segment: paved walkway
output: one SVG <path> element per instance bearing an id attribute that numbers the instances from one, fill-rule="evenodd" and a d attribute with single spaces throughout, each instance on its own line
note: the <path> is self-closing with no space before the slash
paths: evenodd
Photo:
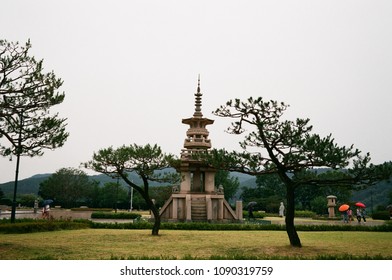
<path id="1" fill-rule="evenodd" d="M 298 225 L 300 224 L 305 225 L 359 225 L 357 221 L 358 220 L 355 220 L 350 223 L 345 224 L 342 220 L 317 220 L 309 218 L 294 218 L 294 223 Z M 375 226 L 384 224 L 385 222 L 381 220 L 374 220 L 370 218 L 366 218 L 367 223 L 361 222 L 360 225 Z M 285 219 L 281 217 L 267 217 L 263 220 L 269 220 L 273 224 L 285 224 Z"/>

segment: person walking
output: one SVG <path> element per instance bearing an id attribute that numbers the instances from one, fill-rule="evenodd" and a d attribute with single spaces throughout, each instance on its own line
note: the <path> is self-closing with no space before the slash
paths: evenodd
<path id="1" fill-rule="evenodd" d="M 364 223 L 366 223 L 366 212 L 365 208 L 362 208 L 360 212 L 361 212 L 361 216 L 363 220 Z"/>
<path id="2" fill-rule="evenodd" d="M 49 219 L 50 217 L 50 207 L 48 204 L 44 206 L 42 210 L 42 215 L 43 219 Z"/>
<path id="3" fill-rule="evenodd" d="M 360 208 L 357 208 L 356 210 L 356 214 L 357 220 L 360 225 L 361 222 L 361 217 L 362 217 Z"/>
<path id="4" fill-rule="evenodd" d="M 350 224 L 353 219 L 353 213 L 351 209 L 348 209 L 347 211 L 348 217 L 348 221 Z"/>
<path id="5" fill-rule="evenodd" d="M 343 215 L 343 223 L 348 223 L 348 210 L 347 210 L 342 213 Z"/>

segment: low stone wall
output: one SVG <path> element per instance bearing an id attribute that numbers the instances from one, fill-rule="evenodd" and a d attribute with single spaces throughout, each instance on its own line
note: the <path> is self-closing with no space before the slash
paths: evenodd
<path id="1" fill-rule="evenodd" d="M 91 219 L 91 215 L 93 211 L 74 211 L 67 209 L 60 209 L 52 208 L 50 211 L 50 216 L 51 216 L 56 219 Z M 29 211 L 17 211 L 16 214 L 16 218 L 29 218 L 38 219 L 42 218 L 42 214 L 41 209 L 37 209 L 39 210 L 35 214 L 33 210 Z M 0 219 L 6 218 L 6 219 L 10 218 L 12 212 L 8 211 L 2 211 L 0 217 Z"/>
<path id="2" fill-rule="evenodd" d="M 76 211 L 60 209 L 55 209 L 50 211 L 50 216 L 51 216 L 56 219 L 70 219 L 68 218 L 75 219 L 91 219 L 91 215 L 93 211 Z"/>

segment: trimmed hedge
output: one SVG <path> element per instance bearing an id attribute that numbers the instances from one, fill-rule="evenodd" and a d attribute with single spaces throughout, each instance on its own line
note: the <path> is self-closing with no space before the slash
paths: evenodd
<path id="1" fill-rule="evenodd" d="M 372 219 L 377 220 L 385 220 L 389 221 L 390 219 L 390 212 L 388 211 L 377 211 L 379 212 L 374 212 L 372 215 Z"/>
<path id="2" fill-rule="evenodd" d="M 106 212 L 110 212 L 114 210 L 110 208 L 72 208 L 69 210 L 74 211 L 97 211 L 101 212 L 105 211 Z"/>
<path id="3" fill-rule="evenodd" d="M 90 228 L 92 224 L 88 221 L 78 221 L 56 220 L 48 220 L 50 221 L 42 220 L 38 220 L 34 221 L 26 222 L 13 223 L 15 224 L 8 223 L 4 223 L 0 224 L 0 233 L 13 234 L 18 233 L 18 234 L 38 232 L 54 231 L 63 230 L 72 230 Z"/>
<path id="4" fill-rule="evenodd" d="M 286 229 L 285 225 L 269 224 L 246 224 L 224 223 L 226 224 L 189 222 L 190 223 L 162 223 L 160 229 L 165 230 L 203 230 L 226 231 L 230 230 L 234 231 L 251 230 L 262 230 L 285 231 Z M 363 231 L 386 232 L 392 232 L 392 223 L 388 223 L 378 226 L 366 226 L 360 225 L 356 226 L 338 225 L 296 225 L 296 231 Z M 130 223 L 92 223 L 92 228 L 121 229 L 152 229 L 153 223 L 144 222 Z"/>
<path id="5" fill-rule="evenodd" d="M 253 214 L 254 218 L 258 219 L 262 219 L 266 217 L 266 213 L 265 212 L 253 211 Z M 243 216 L 246 217 L 250 216 L 249 215 L 248 211 L 246 210 L 243 211 Z"/>
<path id="6" fill-rule="evenodd" d="M 132 220 L 141 218 L 141 215 L 136 213 L 126 212 L 113 213 L 103 212 L 93 212 L 91 216 L 91 218 L 100 219 L 130 219 Z"/>
<path id="7" fill-rule="evenodd" d="M 0 233 L 26 233 L 50 231 L 63 230 L 83 229 L 87 228 L 102 229 L 152 229 L 153 224 L 146 221 L 142 221 L 131 223 L 96 223 L 86 220 L 48 220 L 35 220 L 31 221 L 22 221 L 12 224 L 4 221 L 0 223 Z M 246 223 L 242 224 L 230 223 L 222 223 L 224 224 L 201 222 L 190 222 L 188 223 L 162 223 L 160 229 L 167 230 L 200 230 L 223 231 L 235 231 L 250 230 L 255 231 L 262 230 L 285 231 L 286 229 L 285 225 L 269 224 L 260 224 Z M 388 232 L 392 232 L 392 222 L 386 222 L 385 224 L 377 226 L 371 226 L 357 225 L 353 226 L 343 225 L 297 225 L 296 227 L 297 231 L 355 231 Z"/>
<path id="8" fill-rule="evenodd" d="M 316 215 L 317 214 L 311 211 L 305 210 L 296 210 L 295 213 L 295 217 L 310 218 L 314 218 Z"/>

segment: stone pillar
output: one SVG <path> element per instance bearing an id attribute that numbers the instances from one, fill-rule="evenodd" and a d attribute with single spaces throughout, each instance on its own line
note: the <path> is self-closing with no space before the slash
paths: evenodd
<path id="1" fill-rule="evenodd" d="M 221 197 L 218 201 L 219 205 L 218 206 L 218 215 L 217 219 L 219 220 L 223 220 L 224 216 L 224 200 L 222 195 L 222 199 Z"/>
<path id="2" fill-rule="evenodd" d="M 191 189 L 191 177 L 189 172 L 181 172 L 182 180 L 180 188 L 180 192 L 183 193 L 189 193 Z"/>
<path id="3" fill-rule="evenodd" d="M 186 195 L 186 200 L 185 204 L 186 210 L 186 219 L 187 221 L 191 221 L 192 220 L 191 213 L 191 195 Z"/>
<path id="4" fill-rule="evenodd" d="M 329 218 L 334 218 L 335 216 L 335 208 L 334 208 L 336 205 L 336 199 L 337 197 L 332 195 L 328 195 L 330 196 L 327 196 L 328 203 L 327 204 L 329 216 Z"/>
<path id="5" fill-rule="evenodd" d="M 211 195 L 206 195 L 206 204 L 207 216 L 207 220 L 210 221 L 213 219 L 213 213 L 212 204 Z"/>
<path id="6" fill-rule="evenodd" d="M 173 198 L 172 205 L 172 219 L 177 220 L 178 218 L 178 198 Z"/>
<path id="7" fill-rule="evenodd" d="M 241 221 L 243 220 L 243 205 L 242 201 L 236 201 L 236 211 L 237 219 Z"/>
<path id="8" fill-rule="evenodd" d="M 214 183 L 215 176 L 214 172 L 210 172 L 206 171 L 205 174 L 205 192 L 208 193 L 213 193 L 215 189 L 215 181 Z"/>

